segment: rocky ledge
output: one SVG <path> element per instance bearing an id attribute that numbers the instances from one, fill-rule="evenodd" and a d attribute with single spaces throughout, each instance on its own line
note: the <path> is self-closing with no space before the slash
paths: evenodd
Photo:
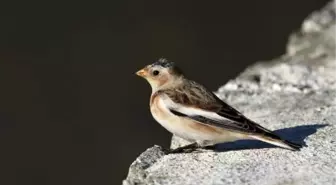
<path id="1" fill-rule="evenodd" d="M 218 96 L 238 109 L 250 118 L 270 129 L 274 130 L 277 134 L 306 146 L 299 153 L 274 147 L 258 141 L 240 141 L 219 145 L 219 152 L 204 151 L 182 154 L 164 154 L 161 147 L 155 146 L 146 150 L 134 161 L 130 167 L 127 179 L 123 181 L 123 185 L 144 184 L 168 185 L 177 184 L 185 185 L 198 184 L 256 184 L 260 185 L 285 184 L 336 184 L 336 93 L 335 24 L 336 20 L 335 7 L 335 0 L 320 10 L 313 13 L 304 21 L 300 30 L 290 36 L 286 54 L 269 62 L 261 62 L 249 67 L 235 79 L 230 81 L 216 92 Z M 187 144 L 182 139 L 173 137 L 172 148 Z"/>

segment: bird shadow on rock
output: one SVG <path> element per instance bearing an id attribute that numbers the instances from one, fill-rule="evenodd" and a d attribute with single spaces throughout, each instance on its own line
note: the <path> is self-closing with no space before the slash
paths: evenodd
<path id="1" fill-rule="evenodd" d="M 326 126 L 328 126 L 328 124 L 314 124 L 310 125 L 305 125 L 288 128 L 281 129 L 273 131 L 274 133 L 278 135 L 282 138 L 298 144 L 300 144 L 307 147 L 304 140 L 309 136 L 317 132 L 317 130 Z M 255 149 L 269 148 L 273 148 L 278 147 L 261 141 L 255 140 L 237 140 L 239 141 L 225 143 L 217 144 L 216 147 L 216 151 L 221 152 L 236 150 Z"/>

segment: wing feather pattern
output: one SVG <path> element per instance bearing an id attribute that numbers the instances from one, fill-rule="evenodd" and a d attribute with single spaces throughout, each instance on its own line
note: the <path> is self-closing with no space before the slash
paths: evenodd
<path id="1" fill-rule="evenodd" d="M 200 123 L 218 127 L 236 132 L 244 133 L 250 135 L 254 138 L 282 147 L 293 150 L 299 150 L 302 146 L 298 144 L 282 139 L 271 131 L 250 120 L 238 111 L 220 99 L 215 95 L 202 86 L 193 81 L 189 81 L 179 87 L 172 89 L 166 89 L 158 92 L 165 104 L 172 114 L 179 116 L 186 117 Z"/>
<path id="2" fill-rule="evenodd" d="M 221 100 L 215 95 L 211 92 L 206 90 L 206 88 L 200 85 L 192 81 L 178 88 L 164 90 L 159 93 L 165 96 L 164 100 L 170 111 L 174 114 L 180 116 L 187 117 L 193 120 L 197 121 L 201 123 L 223 128 L 238 132 L 243 132 L 243 133 L 268 135 L 273 137 L 280 138 L 273 134 L 268 130 L 250 120 L 238 111 L 226 103 Z"/>

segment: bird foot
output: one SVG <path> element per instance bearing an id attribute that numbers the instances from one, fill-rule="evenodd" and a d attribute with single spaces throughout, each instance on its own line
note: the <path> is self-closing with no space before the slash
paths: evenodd
<path id="1" fill-rule="evenodd" d="M 196 143 L 194 143 L 184 146 L 174 149 L 166 149 L 164 152 L 167 154 L 185 153 L 190 153 L 196 151 L 197 149 L 214 150 L 216 149 L 215 145 L 207 146 L 200 146 Z"/>

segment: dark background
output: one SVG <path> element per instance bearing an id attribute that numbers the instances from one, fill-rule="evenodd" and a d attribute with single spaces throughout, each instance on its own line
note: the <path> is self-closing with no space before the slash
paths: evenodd
<path id="1" fill-rule="evenodd" d="M 148 107 L 148 103 L 151 90 L 147 82 L 135 76 L 134 72 L 160 57 L 166 57 L 178 63 L 191 78 L 202 83 L 215 90 L 229 79 L 233 78 L 247 66 L 259 60 L 268 60 L 284 53 L 288 36 L 294 30 L 299 28 L 304 18 L 313 11 L 323 6 L 327 0 L 247 1 L 159 1 L 155 0 L 149 1 L 111 1 L 54 1 L 12 1 L 0 4 L 0 174 L 0 185 L 23 184 L 50 184 L 57 185 L 78 184 L 82 185 L 103 184 L 121 184 L 122 179 L 126 177 L 129 165 L 145 149 L 156 144 L 168 147 L 171 135 L 152 119 Z"/>

